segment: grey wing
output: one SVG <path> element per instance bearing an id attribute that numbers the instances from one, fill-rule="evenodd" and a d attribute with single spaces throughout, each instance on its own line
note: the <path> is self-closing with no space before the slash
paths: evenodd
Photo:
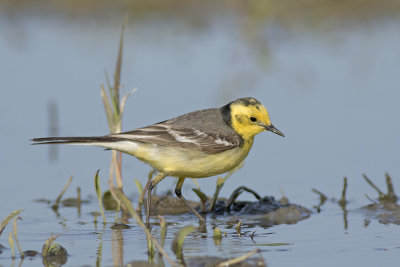
<path id="1" fill-rule="evenodd" d="M 240 145 L 241 143 L 241 139 L 237 134 L 229 132 L 228 134 L 216 133 L 208 133 L 194 128 L 178 126 L 172 124 L 167 121 L 161 123 L 141 128 L 131 131 L 117 134 L 109 135 L 111 137 L 116 137 L 122 139 L 165 146 L 180 147 L 202 151 L 210 154 L 219 153 L 231 149 Z"/>

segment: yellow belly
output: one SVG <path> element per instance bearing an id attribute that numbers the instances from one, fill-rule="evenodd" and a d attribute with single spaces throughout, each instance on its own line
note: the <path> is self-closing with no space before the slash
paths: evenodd
<path id="1" fill-rule="evenodd" d="M 241 163 L 247 156 L 253 144 L 253 139 L 251 139 L 242 146 L 216 154 L 208 154 L 200 151 L 183 148 L 173 147 L 166 147 L 148 144 L 141 144 L 136 151 L 130 151 L 130 154 L 149 164 L 161 172 L 171 172 L 170 176 L 178 177 L 197 178 L 209 177 L 227 172 L 231 170 Z"/>

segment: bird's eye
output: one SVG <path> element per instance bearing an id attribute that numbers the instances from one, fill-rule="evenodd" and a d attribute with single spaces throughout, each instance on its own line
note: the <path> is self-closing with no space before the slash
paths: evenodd
<path id="1" fill-rule="evenodd" d="M 252 122 L 256 122 L 257 120 L 258 119 L 254 117 L 250 117 L 250 121 Z"/>

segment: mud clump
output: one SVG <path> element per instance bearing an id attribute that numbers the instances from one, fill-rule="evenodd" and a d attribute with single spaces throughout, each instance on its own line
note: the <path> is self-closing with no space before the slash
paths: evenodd
<path id="1" fill-rule="evenodd" d="M 386 224 L 393 224 L 400 225 L 400 207 L 397 203 L 398 198 L 395 193 L 393 184 L 392 179 L 388 173 L 385 174 L 387 189 L 387 193 L 385 193 L 377 186 L 364 174 L 364 179 L 377 191 L 378 195 L 378 202 L 362 207 L 361 210 L 365 212 L 367 220 L 374 219 L 378 220 L 379 223 Z"/>
<path id="2" fill-rule="evenodd" d="M 242 186 L 235 190 L 228 199 L 219 198 L 216 202 L 212 211 L 202 212 L 203 214 L 212 215 L 225 216 L 234 215 L 238 216 L 245 215 L 255 215 L 246 217 L 260 226 L 270 226 L 280 224 L 293 224 L 310 217 L 311 211 L 306 208 L 296 204 L 291 204 L 287 198 L 285 197 L 280 200 L 275 200 L 275 198 L 270 196 L 262 197 L 252 190 Z M 155 214 L 164 215 L 168 214 L 169 215 L 180 214 L 188 212 L 187 208 L 180 199 L 170 196 L 152 196 L 152 202 L 151 209 Z M 252 193 L 257 200 L 255 201 L 236 201 L 237 197 L 244 191 Z M 191 206 L 201 212 L 202 203 L 189 200 Z M 210 201 L 206 203 L 206 208 L 210 208 Z"/>
<path id="3" fill-rule="evenodd" d="M 365 212 L 367 219 L 374 219 L 378 220 L 379 223 L 384 224 L 393 224 L 400 225 L 400 206 L 395 203 L 388 203 L 380 204 L 382 203 L 378 203 L 376 204 L 371 204 L 364 207 L 361 209 Z"/>

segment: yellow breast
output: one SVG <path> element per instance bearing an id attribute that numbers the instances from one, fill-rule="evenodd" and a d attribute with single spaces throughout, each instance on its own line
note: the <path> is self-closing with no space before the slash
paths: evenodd
<path id="1" fill-rule="evenodd" d="M 243 143 L 243 145 L 217 154 L 208 154 L 200 151 L 176 147 L 168 147 L 151 144 L 146 144 L 140 145 L 138 149 L 131 154 L 143 161 L 149 164 L 160 171 L 171 172 L 170 176 L 192 178 L 199 178 L 208 177 L 228 172 L 240 164 L 247 156 L 253 144 L 253 137 Z"/>

